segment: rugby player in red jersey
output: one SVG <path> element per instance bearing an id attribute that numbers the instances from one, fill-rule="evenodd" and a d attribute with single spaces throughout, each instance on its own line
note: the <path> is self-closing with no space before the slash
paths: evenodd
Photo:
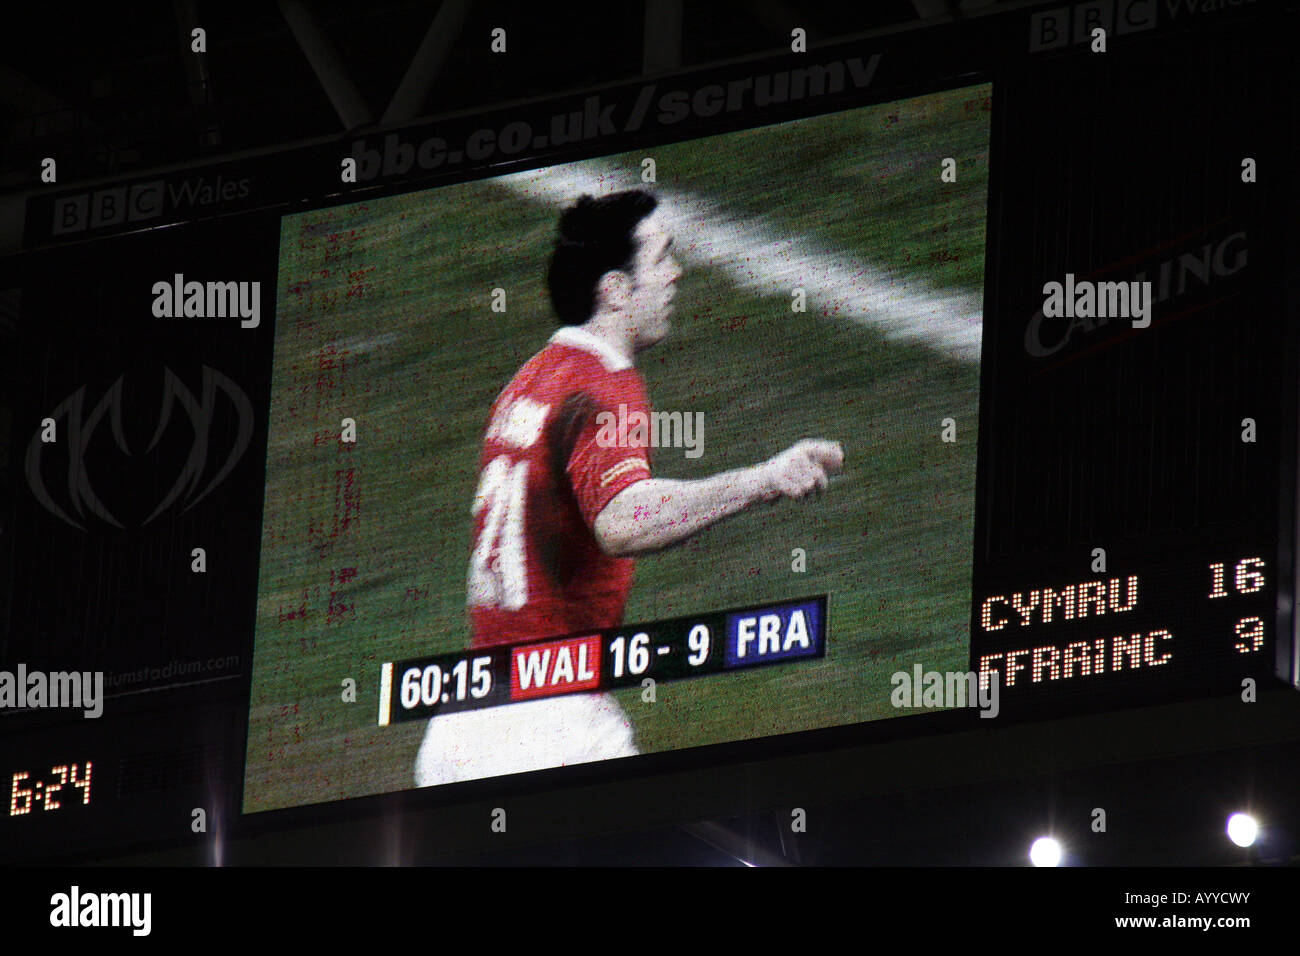
<path id="1" fill-rule="evenodd" d="M 468 602 L 474 648 L 531 640 L 620 625 L 633 577 L 634 557 L 676 545 L 719 521 L 763 501 L 801 497 L 825 488 L 844 460 L 839 443 L 805 439 L 766 462 L 693 481 L 652 478 L 647 429 L 633 430 L 629 440 L 610 441 L 602 425 L 615 415 L 649 422 L 651 411 L 635 358 L 668 335 L 675 285 L 683 274 L 655 198 L 642 189 L 595 198 L 585 195 L 563 212 L 548 275 L 552 303 L 563 325 L 544 348 L 522 367 L 492 405 L 480 459 L 468 582 Z M 631 725 L 614 698 L 603 693 L 579 693 L 431 718 L 416 763 L 416 784 L 425 786 L 637 754 Z"/>

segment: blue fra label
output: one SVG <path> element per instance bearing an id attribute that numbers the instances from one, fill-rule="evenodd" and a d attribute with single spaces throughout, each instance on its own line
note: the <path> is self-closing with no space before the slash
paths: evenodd
<path id="1" fill-rule="evenodd" d="M 731 614 L 727 616 L 725 668 L 736 668 L 789 659 L 820 656 L 823 634 L 819 601 L 789 604 Z"/>

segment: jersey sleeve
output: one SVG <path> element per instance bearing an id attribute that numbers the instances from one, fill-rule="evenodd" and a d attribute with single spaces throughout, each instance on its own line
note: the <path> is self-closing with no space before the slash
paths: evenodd
<path id="1" fill-rule="evenodd" d="M 572 490 L 585 523 L 592 528 L 598 515 L 615 496 L 628 487 L 651 476 L 649 449 L 650 409 L 638 382 L 620 388 L 607 390 L 587 402 L 580 422 L 575 422 L 575 436 L 565 469 Z M 640 431 L 635 426 L 638 421 L 645 422 Z"/>

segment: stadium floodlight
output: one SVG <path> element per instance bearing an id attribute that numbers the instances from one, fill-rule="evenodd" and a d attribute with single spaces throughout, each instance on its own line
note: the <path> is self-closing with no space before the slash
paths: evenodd
<path id="1" fill-rule="evenodd" d="M 1033 865 L 1037 867 L 1055 867 L 1059 865 L 1062 857 L 1062 850 L 1058 841 L 1051 837 L 1044 836 L 1035 840 L 1030 849 L 1029 856 Z"/>
<path id="2" fill-rule="evenodd" d="M 1258 833 L 1258 823 L 1251 815 L 1239 812 L 1231 815 L 1227 820 L 1226 831 L 1228 836 L 1235 845 L 1245 848 L 1251 846 L 1255 843 Z"/>

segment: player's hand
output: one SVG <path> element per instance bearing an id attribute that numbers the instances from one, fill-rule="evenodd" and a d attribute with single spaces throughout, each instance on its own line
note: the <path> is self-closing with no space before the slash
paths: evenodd
<path id="1" fill-rule="evenodd" d="M 830 475 L 840 473 L 844 458 L 842 446 L 837 442 L 806 438 L 761 465 L 764 481 L 764 499 L 770 501 L 781 497 L 799 499 L 811 493 L 823 491 L 828 487 Z"/>

